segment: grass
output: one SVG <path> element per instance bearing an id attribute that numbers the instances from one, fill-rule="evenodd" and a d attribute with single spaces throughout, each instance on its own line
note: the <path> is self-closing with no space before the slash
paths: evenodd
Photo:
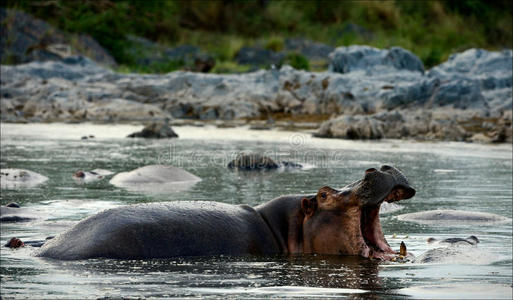
<path id="1" fill-rule="evenodd" d="M 473 0 L 449 1 L 298 1 L 136 1 L 114 0 L 79 1 L 55 0 L 7 0 L 2 2 L 2 6 L 20 9 L 36 16 L 65 31 L 89 34 L 108 50 L 123 68 L 143 72 L 163 72 L 182 67 L 178 62 L 165 62 L 142 68 L 137 66 L 138 55 L 124 50 L 132 46 L 125 36 L 130 35 L 141 36 L 170 47 L 185 44 L 194 45 L 209 53 L 213 54 L 219 67 L 213 68 L 214 73 L 229 70 L 243 71 L 244 66 L 234 66 L 234 58 L 238 50 L 247 45 L 256 45 L 275 51 L 283 51 L 285 39 L 289 37 L 302 37 L 334 46 L 345 46 L 355 44 L 365 44 L 381 48 L 400 46 L 417 54 L 428 68 L 446 60 L 450 54 L 473 47 L 495 50 L 513 47 L 513 3 L 508 0 L 487 1 Z M 289 59 L 306 69 L 306 64 L 297 59 Z M 309 62 L 318 71 L 322 64 Z"/>

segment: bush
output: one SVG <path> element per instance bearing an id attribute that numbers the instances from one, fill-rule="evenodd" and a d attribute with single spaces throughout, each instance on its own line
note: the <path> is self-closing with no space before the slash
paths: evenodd
<path id="1" fill-rule="evenodd" d="M 301 70 L 310 70 L 309 62 L 307 58 L 301 54 L 293 52 L 292 53 L 288 53 L 284 61 L 283 60 L 283 64 L 287 64 L 296 69 Z"/>

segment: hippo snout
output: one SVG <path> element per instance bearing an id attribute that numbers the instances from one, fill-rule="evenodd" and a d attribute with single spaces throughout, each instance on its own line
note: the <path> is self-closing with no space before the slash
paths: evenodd
<path id="1" fill-rule="evenodd" d="M 381 169 L 370 168 L 365 171 L 363 179 L 351 184 L 348 186 L 354 191 L 362 205 L 378 205 L 384 201 L 391 202 L 412 198 L 416 193 L 415 189 L 411 186 L 406 178 L 401 171 L 394 167 L 388 165 L 384 165 L 379 168 Z"/>

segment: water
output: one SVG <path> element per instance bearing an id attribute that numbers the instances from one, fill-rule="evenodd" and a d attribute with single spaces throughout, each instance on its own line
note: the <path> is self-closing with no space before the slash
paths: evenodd
<path id="1" fill-rule="evenodd" d="M 213 127 L 175 127 L 180 139 L 164 140 L 136 140 L 123 138 L 140 127 L 128 125 L 1 124 L 1 167 L 29 169 L 47 176 L 50 181 L 39 187 L 20 190 L 1 190 L 1 205 L 16 201 L 38 217 L 29 223 L 1 225 L 1 244 L 14 236 L 27 240 L 37 240 L 61 232 L 83 218 L 101 210 L 121 205 L 145 202 L 189 200 L 219 201 L 228 203 L 256 205 L 283 194 L 296 193 L 311 193 L 325 185 L 339 187 L 361 178 L 365 169 L 387 163 L 401 168 L 418 192 L 413 199 L 399 202 L 399 208 L 381 216 L 384 233 L 393 249 L 398 249 L 401 241 L 405 242 L 410 252 L 417 256 L 434 247 L 425 241 L 429 236 L 435 238 L 478 236 L 481 242 L 476 249 L 469 250 L 469 256 L 451 258 L 442 264 L 382 263 L 354 257 L 307 256 L 295 257 L 270 256 L 256 257 L 209 257 L 135 261 L 101 259 L 78 261 L 59 261 L 33 257 L 31 246 L 14 250 L 2 248 L 0 260 L 2 298 L 92 298 L 127 297 L 167 298 L 173 296 L 199 298 L 318 298 L 347 297 L 354 299 L 371 297 L 395 299 L 410 298 L 469 298 L 512 299 L 512 223 L 448 227 L 424 225 L 399 221 L 394 217 L 400 214 L 435 209 L 459 209 L 493 213 L 512 218 L 512 146 L 395 141 L 361 142 L 313 138 L 306 134 L 277 131 L 250 131 L 246 129 L 217 129 Z M 204 179 L 186 191 L 143 194 L 116 188 L 106 180 L 86 185 L 77 184 L 70 176 L 78 170 L 107 169 L 116 172 L 127 171 L 145 165 L 159 163 L 179 166 Z M 239 151 L 260 151 L 276 159 L 296 161 L 307 165 L 301 170 L 252 174 L 232 172 L 224 167 Z M 82 141 L 79 137 L 92 134 L 97 138 Z"/>

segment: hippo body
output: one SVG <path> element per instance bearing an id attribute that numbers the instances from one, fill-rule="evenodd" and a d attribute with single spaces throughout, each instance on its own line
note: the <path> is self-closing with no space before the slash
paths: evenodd
<path id="1" fill-rule="evenodd" d="M 153 193 L 161 193 L 179 191 L 184 190 L 202 180 L 200 178 L 182 169 L 176 167 L 163 165 L 149 165 L 127 172 L 122 172 L 115 175 L 109 182 L 115 186 L 133 191 L 139 191 Z"/>
<path id="2" fill-rule="evenodd" d="M 0 183 L 1 189 L 31 188 L 43 183 L 49 179 L 47 177 L 38 173 L 32 171 L 21 169 L 0 169 Z"/>
<path id="3" fill-rule="evenodd" d="M 509 218 L 495 214 L 489 213 L 470 211 L 456 210 L 433 210 L 427 211 L 405 214 L 397 216 L 397 218 L 402 221 L 406 221 L 430 225 L 456 225 L 479 224 L 483 225 L 507 222 L 512 220 Z"/>
<path id="4" fill-rule="evenodd" d="M 34 217 L 30 216 L 30 214 L 27 210 L 27 209 L 19 207 L 19 205 L 16 206 L 9 204 L 8 205 L 0 207 L 0 222 L 3 223 L 27 222 L 34 220 Z"/>
<path id="5" fill-rule="evenodd" d="M 181 201 L 169 203 L 154 203 L 126 206 L 107 210 L 86 219 L 46 244 L 37 255 L 47 257 L 68 260 L 101 257 L 132 259 L 161 258 L 181 256 L 216 255 L 221 254 L 229 255 L 278 253 L 280 250 L 268 226 L 259 214 L 252 208 L 246 205 L 238 206 L 215 202 L 195 202 Z"/>
<path id="6" fill-rule="evenodd" d="M 385 259 L 396 254 L 385 240 L 379 220 L 379 209 L 383 201 L 392 202 L 414 197 L 415 191 L 397 169 L 384 165 L 380 171 L 372 169 L 367 170 L 364 178 L 339 190 L 323 186 L 316 194 L 282 196 L 253 208 L 246 205 L 237 206 L 218 202 L 186 201 L 129 205 L 107 210 L 85 219 L 47 243 L 37 252 L 37 256 L 68 260 L 100 257 L 128 259 L 164 258 L 180 256 L 281 254 L 313 253 L 343 255 L 358 255 Z"/>

